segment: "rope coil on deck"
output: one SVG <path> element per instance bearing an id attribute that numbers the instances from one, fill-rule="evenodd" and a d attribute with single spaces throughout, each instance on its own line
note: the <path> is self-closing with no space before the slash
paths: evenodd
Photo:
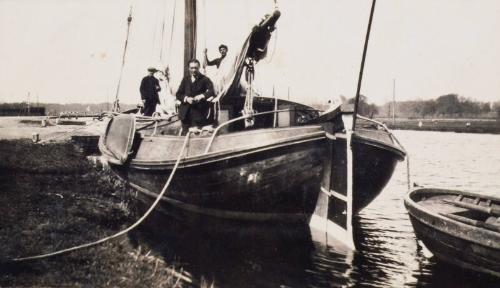
<path id="1" fill-rule="evenodd" d="M 51 257 L 64 254 L 98 245 L 118 237 L 124 235 L 139 226 L 151 213 L 156 207 L 166 192 L 169 186 L 178 167 L 183 155 L 189 139 L 191 133 L 188 132 L 186 136 L 182 147 L 180 151 L 174 166 L 165 184 L 155 200 L 148 210 L 133 224 L 127 228 L 107 237 L 100 239 L 96 241 L 60 250 L 48 253 L 25 257 L 14 258 L 9 260 L 9 262 L 19 262 L 33 260 L 37 260 Z M 191 283 L 193 280 L 177 272 L 171 271 L 178 277 L 186 281 Z"/>

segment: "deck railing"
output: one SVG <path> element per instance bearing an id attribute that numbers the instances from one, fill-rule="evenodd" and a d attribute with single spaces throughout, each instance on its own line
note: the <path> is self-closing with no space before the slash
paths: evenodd
<path id="1" fill-rule="evenodd" d="M 378 121 L 362 116 L 358 114 L 357 117 L 357 118 L 362 119 L 366 121 L 374 123 L 382 127 L 389 135 L 393 141 L 395 143 L 406 153 L 407 153 L 405 148 L 404 147 L 395 136 L 384 123 Z"/>
<path id="2" fill-rule="evenodd" d="M 214 130 L 205 150 L 204 154 L 208 153 L 217 135 L 221 128 L 226 126 L 232 123 L 236 122 L 257 116 L 260 116 L 273 113 L 275 114 L 275 118 L 277 113 L 290 111 L 293 109 L 284 109 L 280 110 L 276 110 L 261 112 L 245 115 L 229 120 L 217 126 L 218 127 Z"/>

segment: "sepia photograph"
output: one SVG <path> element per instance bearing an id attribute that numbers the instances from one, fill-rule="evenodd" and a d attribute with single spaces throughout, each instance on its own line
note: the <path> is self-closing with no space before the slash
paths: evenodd
<path id="1" fill-rule="evenodd" d="M 0 287 L 452 287 L 500 287 L 500 53 L 500 1 L 436 0 L 403 1 L 391 0 L 0 0 Z"/>

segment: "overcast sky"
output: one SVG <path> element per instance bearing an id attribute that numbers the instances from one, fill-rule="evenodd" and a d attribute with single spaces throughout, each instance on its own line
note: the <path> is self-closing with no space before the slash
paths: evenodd
<path id="1" fill-rule="evenodd" d="M 90 103 L 112 101 L 116 90 L 126 32 L 126 20 L 131 4 L 133 8 L 133 19 L 120 96 L 122 103 L 137 103 L 139 99 L 138 85 L 148 65 L 181 65 L 183 0 L 147 0 L 133 1 L 113 0 L 0 0 L 0 102 L 13 102 L 26 100 L 29 91 L 32 101 L 49 102 L 67 103 L 74 102 Z M 377 2 L 362 91 L 373 102 L 380 104 L 391 99 L 393 79 L 396 79 L 396 94 L 398 100 L 434 98 L 447 93 L 455 93 L 481 101 L 500 101 L 500 0 L 472 0 L 381 0 Z M 269 59 L 258 64 L 257 84 L 263 93 L 269 95 L 274 83 L 279 98 L 286 98 L 287 87 L 291 87 L 291 99 L 308 103 L 323 102 L 340 95 L 351 97 L 355 94 L 357 77 L 371 1 L 310 0 L 278 0 L 282 14 L 277 31 L 270 44 Z M 266 13 L 272 12 L 274 0 L 199 0 L 198 4 L 199 12 L 199 48 L 208 47 L 211 58 L 217 56 L 217 46 L 224 42 L 234 54 L 239 49 L 250 28 Z M 176 10 L 173 40 L 170 45 L 170 33 L 174 5 Z M 166 23 L 162 46 L 161 24 L 164 19 Z M 174 82 L 179 80 L 180 73 L 175 73 Z M 158 59 L 163 46 L 163 58 Z"/>

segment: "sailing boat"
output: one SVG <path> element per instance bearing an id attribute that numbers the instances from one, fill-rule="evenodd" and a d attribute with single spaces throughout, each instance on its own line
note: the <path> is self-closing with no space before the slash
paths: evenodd
<path id="1" fill-rule="evenodd" d="M 370 203 L 382 190 L 391 177 L 397 163 L 405 158 L 404 150 L 391 133 L 383 124 L 354 114 L 352 109 L 340 106 L 323 114 L 309 106 L 294 102 L 263 97 L 254 94 L 251 81 L 252 67 L 266 56 L 267 46 L 280 15 L 276 9 L 252 29 L 234 63 L 231 78 L 216 96 L 218 121 L 214 131 L 186 137 L 180 135 L 181 126 L 177 118 L 159 119 L 141 117 L 140 121 L 133 115 L 122 114 L 111 119 L 99 144 L 100 151 L 112 170 L 139 191 L 140 198 L 149 203 L 157 198 L 169 175 L 175 172 L 167 192 L 161 200 L 170 206 L 204 215 L 223 218 L 258 221 L 278 220 L 297 221 L 306 221 L 318 210 L 317 203 L 321 194 L 327 194 L 345 202 L 339 206 L 337 200 L 326 208 L 338 210 L 337 216 L 343 218 L 349 208 L 354 214 Z M 185 37 L 184 63 L 196 56 L 196 0 L 185 0 Z M 241 85 L 241 78 L 250 79 L 246 88 Z M 352 203 L 346 205 L 348 195 L 352 195 Z M 351 189 L 346 178 L 352 176 Z M 353 118 L 358 120 L 351 126 Z"/>

